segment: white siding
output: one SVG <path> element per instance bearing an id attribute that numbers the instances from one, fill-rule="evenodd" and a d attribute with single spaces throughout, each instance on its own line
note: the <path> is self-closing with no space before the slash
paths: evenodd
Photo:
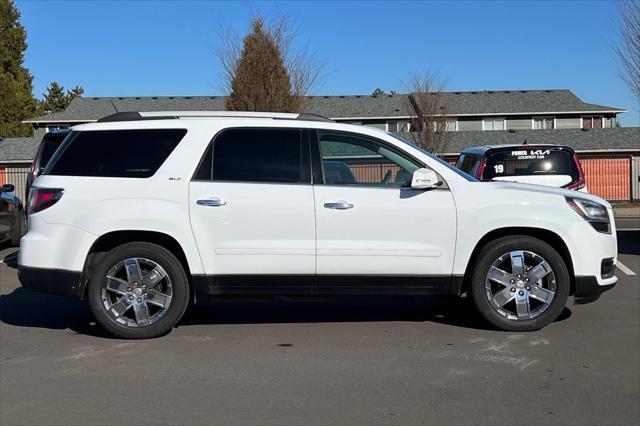
<path id="1" fill-rule="evenodd" d="M 532 129 L 532 120 L 529 118 L 525 119 L 507 119 L 507 130 L 511 129 L 518 130 L 528 130 Z"/>
<path id="2" fill-rule="evenodd" d="M 576 129 L 581 127 L 581 123 L 580 118 L 556 118 L 556 128 L 559 129 Z"/>

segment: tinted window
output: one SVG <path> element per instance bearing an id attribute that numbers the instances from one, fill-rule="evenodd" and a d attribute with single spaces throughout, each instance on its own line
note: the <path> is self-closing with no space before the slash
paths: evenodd
<path id="1" fill-rule="evenodd" d="M 202 159 L 199 167 L 194 176 L 194 180 L 211 180 L 212 176 L 213 152 L 213 147 L 210 143 Z"/>
<path id="2" fill-rule="evenodd" d="M 61 132 L 51 132 L 46 134 L 43 138 L 40 151 L 39 156 L 36 160 L 37 164 L 40 169 L 44 169 L 51 159 L 57 149 L 71 132 L 63 131 Z"/>
<path id="3" fill-rule="evenodd" d="M 212 180 L 217 181 L 288 183 L 309 182 L 308 176 L 303 176 L 301 164 L 303 155 L 301 140 L 301 131 L 296 129 L 230 129 L 217 136 L 213 143 L 213 157 Z M 208 166 L 205 152 L 205 157 L 194 178 L 201 179 L 209 174 L 205 170 Z"/>
<path id="4" fill-rule="evenodd" d="M 370 139 L 338 133 L 319 132 L 319 143 L 325 184 L 336 185 L 351 185 L 401 187 L 405 187 L 410 185 L 413 173 L 420 165 L 386 145 Z"/>
<path id="5" fill-rule="evenodd" d="M 463 152 L 460 156 L 455 166 L 467 173 L 474 175 L 476 169 L 475 164 L 476 166 L 476 156 L 472 154 L 464 154 Z"/>
<path id="6" fill-rule="evenodd" d="M 186 133 L 185 129 L 149 129 L 142 130 L 85 131 L 76 133 L 65 141 L 63 145 L 56 153 L 45 173 L 53 175 L 145 178 L 152 176 L 166 159 Z"/>
<path id="7" fill-rule="evenodd" d="M 40 167 L 45 167 L 53 156 L 56 150 L 60 145 L 62 141 L 56 141 L 48 140 L 44 142 L 40 159 Z"/>
<path id="8" fill-rule="evenodd" d="M 571 176 L 573 181 L 579 179 L 579 172 L 573 158 L 573 153 L 567 150 L 552 149 L 544 148 L 515 148 L 512 149 L 494 152 L 489 154 L 483 174 L 483 179 L 489 180 L 497 177 L 510 176 L 555 175 L 567 175 Z"/>

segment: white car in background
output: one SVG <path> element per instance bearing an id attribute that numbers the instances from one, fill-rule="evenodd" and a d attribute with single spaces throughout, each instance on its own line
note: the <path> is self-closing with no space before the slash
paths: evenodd
<path id="1" fill-rule="evenodd" d="M 347 294 L 412 295 L 425 294 L 470 295 L 481 315 L 498 329 L 519 331 L 536 330 L 557 319 L 571 294 L 581 301 L 593 300 L 615 285 L 616 241 L 611 205 L 598 197 L 575 191 L 507 182 L 484 183 L 394 135 L 366 127 L 340 124 L 309 114 L 206 112 L 131 112 L 106 117 L 95 123 L 75 126 L 31 188 L 29 204 L 29 232 L 22 238 L 18 264 L 21 283 L 29 289 L 87 299 L 98 322 L 114 335 L 125 338 L 151 338 L 168 332 L 181 318 L 190 303 L 221 295 L 340 295 Z"/>

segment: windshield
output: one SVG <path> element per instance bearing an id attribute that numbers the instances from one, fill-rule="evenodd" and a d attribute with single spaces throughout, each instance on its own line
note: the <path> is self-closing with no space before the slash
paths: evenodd
<path id="1" fill-rule="evenodd" d="M 571 177 L 574 181 L 579 179 L 579 171 L 573 157 L 573 153 L 565 149 L 534 148 L 521 148 L 497 151 L 489 154 L 482 178 L 485 180 L 490 180 L 496 178 L 518 176 L 567 175 Z"/>
<path id="2" fill-rule="evenodd" d="M 465 172 L 455 167 L 446 161 L 433 154 L 429 152 L 412 142 L 399 136 L 399 135 L 392 133 L 388 133 L 389 135 L 402 142 L 414 148 L 419 150 L 423 153 L 441 164 L 470 182 L 479 182 L 479 180 Z"/>

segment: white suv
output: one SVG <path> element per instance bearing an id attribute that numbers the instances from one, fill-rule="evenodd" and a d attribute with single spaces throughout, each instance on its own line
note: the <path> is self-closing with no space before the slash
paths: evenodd
<path id="1" fill-rule="evenodd" d="M 29 231 L 21 240 L 19 271 L 21 283 L 30 289 L 88 299 L 98 322 L 113 334 L 126 338 L 149 338 L 167 333 L 181 318 L 190 302 L 200 302 L 216 295 L 469 294 L 482 316 L 499 329 L 521 331 L 539 329 L 556 319 L 570 295 L 585 303 L 615 285 L 616 239 L 611 207 L 603 199 L 574 191 L 508 182 L 481 182 L 400 138 L 373 128 L 340 124 L 313 115 L 213 112 L 121 113 L 101 119 L 98 123 L 75 126 L 33 186 L 29 202 Z"/>

